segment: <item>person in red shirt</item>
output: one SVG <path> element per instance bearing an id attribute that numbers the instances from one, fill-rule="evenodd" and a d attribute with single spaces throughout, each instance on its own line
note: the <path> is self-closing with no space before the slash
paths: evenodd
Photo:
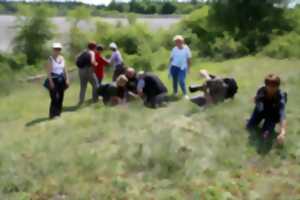
<path id="1" fill-rule="evenodd" d="M 103 50 L 103 47 L 101 45 L 97 45 L 97 47 L 95 53 L 95 59 L 97 63 L 98 64 L 94 66 L 94 71 L 96 75 L 98 82 L 98 87 L 100 86 L 104 77 L 104 67 L 110 63 L 103 57 L 102 56 L 101 54 Z"/>

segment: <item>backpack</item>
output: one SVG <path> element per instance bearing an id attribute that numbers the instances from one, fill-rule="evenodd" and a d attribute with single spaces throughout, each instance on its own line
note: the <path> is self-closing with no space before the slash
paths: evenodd
<path id="1" fill-rule="evenodd" d="M 223 80 L 226 85 L 228 86 L 225 98 L 227 98 L 225 99 L 231 98 L 233 99 L 238 90 L 238 86 L 236 80 L 233 78 L 224 78 Z"/>
<path id="2" fill-rule="evenodd" d="M 78 68 L 83 68 L 91 66 L 91 56 L 89 52 L 90 51 L 85 51 L 83 52 L 77 57 L 76 64 Z"/>

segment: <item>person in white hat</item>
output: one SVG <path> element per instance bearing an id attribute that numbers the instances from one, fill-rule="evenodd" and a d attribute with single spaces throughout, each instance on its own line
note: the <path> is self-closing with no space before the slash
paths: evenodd
<path id="1" fill-rule="evenodd" d="M 113 77 L 113 81 L 115 81 L 119 76 L 120 75 L 125 73 L 125 68 L 123 63 L 123 59 L 121 54 L 116 43 L 112 42 L 109 46 L 112 51 L 112 54 L 109 60 L 110 64 L 113 66 L 114 70 Z"/>
<path id="2" fill-rule="evenodd" d="M 183 94 L 186 99 L 190 99 L 187 95 L 186 85 L 185 80 L 186 82 L 186 74 L 191 64 L 191 52 L 189 48 L 184 42 L 184 39 L 181 35 L 177 35 L 173 38 L 173 42 L 174 40 L 176 46 L 172 49 L 170 59 L 170 65 L 169 72 L 172 78 L 173 82 L 173 92 L 176 97 L 178 94 L 178 83 L 180 86 Z"/>
<path id="3" fill-rule="evenodd" d="M 68 73 L 66 69 L 64 57 L 61 54 L 62 47 L 61 43 L 53 43 L 52 46 L 53 52 L 51 56 L 49 57 L 48 62 L 46 66 L 47 73 L 47 77 L 48 77 L 44 84 L 47 88 L 49 91 L 50 96 L 51 100 L 49 112 L 49 118 L 52 119 L 52 118 L 60 116 L 62 109 L 64 96 L 64 92 L 69 86 L 69 78 Z"/>

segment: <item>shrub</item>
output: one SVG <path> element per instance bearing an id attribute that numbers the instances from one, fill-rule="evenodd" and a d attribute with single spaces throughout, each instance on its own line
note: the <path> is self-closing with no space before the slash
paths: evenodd
<path id="1" fill-rule="evenodd" d="M 18 26 L 17 24 L 18 31 L 14 40 L 15 45 L 13 50 L 17 53 L 25 53 L 27 59 L 27 63 L 31 65 L 32 64 L 36 64 L 38 60 L 46 56 L 46 46 L 47 42 L 53 38 L 53 32 L 50 30 L 53 30 L 49 17 L 53 15 L 53 11 L 45 6 L 38 6 L 30 8 L 32 9 L 32 12 L 26 12 L 31 14 L 18 18 Z M 26 13 L 24 10 L 22 13 Z"/>
<path id="2" fill-rule="evenodd" d="M 300 58 L 300 38 L 299 34 L 295 32 L 292 32 L 283 36 L 279 36 L 273 39 L 273 41 L 263 49 L 262 53 L 265 55 L 276 58 L 284 58 L 295 57 Z"/>

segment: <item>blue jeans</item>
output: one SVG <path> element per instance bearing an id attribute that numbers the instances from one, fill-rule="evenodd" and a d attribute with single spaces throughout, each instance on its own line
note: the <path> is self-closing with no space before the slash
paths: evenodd
<path id="1" fill-rule="evenodd" d="M 183 95 L 185 95 L 187 94 L 186 89 L 185 79 L 186 77 L 186 70 L 182 70 L 178 67 L 174 66 L 172 66 L 170 70 L 170 73 L 172 77 L 173 81 L 173 91 L 176 95 L 178 91 L 178 82 L 180 86 L 183 93 Z"/>
<path id="2" fill-rule="evenodd" d="M 254 110 L 250 119 L 247 124 L 247 129 L 252 130 L 258 127 L 260 123 L 264 120 L 263 124 L 262 129 L 261 129 L 263 133 L 266 132 L 270 133 L 274 132 L 276 124 L 279 122 L 275 120 L 271 117 L 273 116 L 269 116 L 264 110 L 260 111 L 257 106 L 256 106 Z"/>

